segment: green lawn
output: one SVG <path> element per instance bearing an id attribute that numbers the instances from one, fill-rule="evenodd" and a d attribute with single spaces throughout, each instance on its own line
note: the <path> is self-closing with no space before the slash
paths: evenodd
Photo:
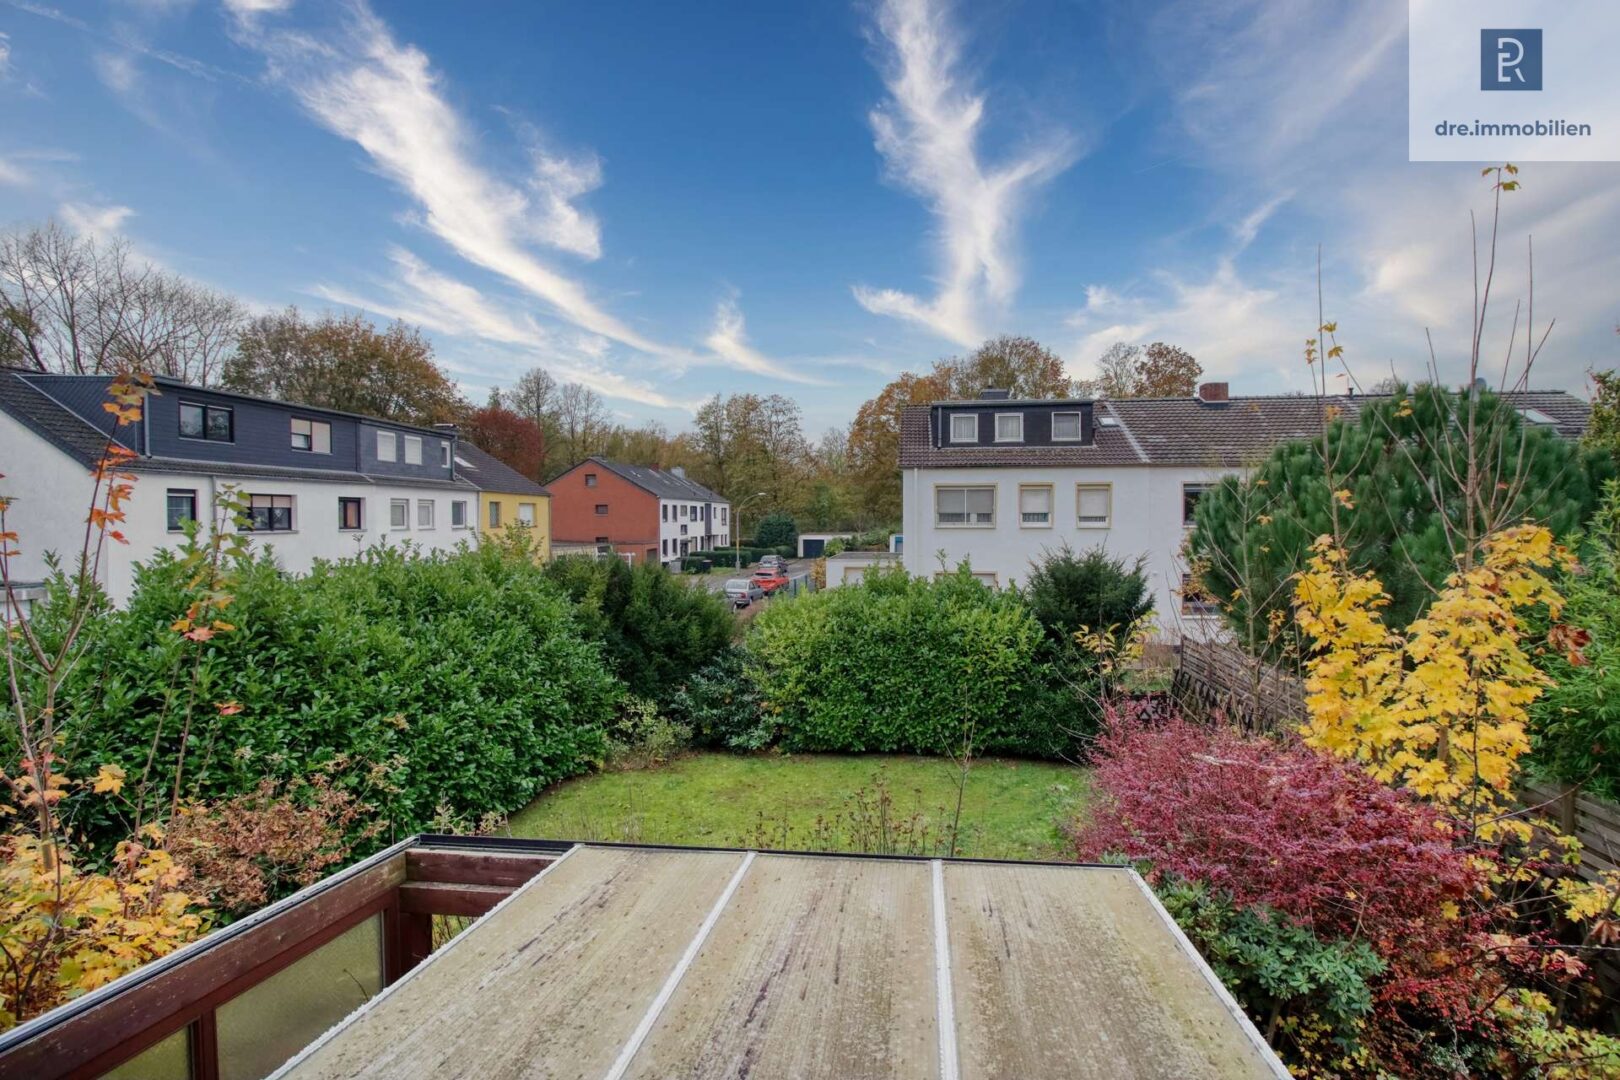
<path id="1" fill-rule="evenodd" d="M 649 770 L 602 773 L 557 784 L 511 820 L 511 833 L 525 837 L 702 845 L 947 854 L 958 772 L 948 760 L 923 757 L 698 753 Z M 1067 857 L 1067 846 L 1057 826 L 1071 817 L 1088 790 L 1087 771 L 1070 765 L 985 758 L 973 764 L 965 791 L 956 855 L 1033 859 Z"/>

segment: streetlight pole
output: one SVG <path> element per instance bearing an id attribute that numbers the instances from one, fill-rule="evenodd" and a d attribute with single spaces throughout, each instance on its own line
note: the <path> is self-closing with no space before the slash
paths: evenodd
<path id="1" fill-rule="evenodd" d="M 740 571 L 742 567 L 740 556 L 741 516 L 742 508 L 754 500 L 766 496 L 766 492 L 761 491 L 747 497 L 733 509 L 732 520 L 736 570 Z"/>

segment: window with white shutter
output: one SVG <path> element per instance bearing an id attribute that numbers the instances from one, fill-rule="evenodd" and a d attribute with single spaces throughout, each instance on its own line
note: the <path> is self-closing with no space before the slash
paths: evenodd
<path id="1" fill-rule="evenodd" d="M 1020 525 L 1025 528 L 1049 528 L 1052 524 L 1052 512 L 1053 490 L 1052 485 L 1020 485 L 1019 493 Z"/>
<path id="2" fill-rule="evenodd" d="M 1083 484 L 1077 486 L 1076 500 L 1077 504 L 1077 525 L 1082 528 L 1108 528 L 1111 524 L 1111 484 Z"/>
<path id="3" fill-rule="evenodd" d="M 942 527 L 971 527 L 994 528 L 995 490 L 993 486 L 977 487 L 936 487 L 936 524 Z"/>

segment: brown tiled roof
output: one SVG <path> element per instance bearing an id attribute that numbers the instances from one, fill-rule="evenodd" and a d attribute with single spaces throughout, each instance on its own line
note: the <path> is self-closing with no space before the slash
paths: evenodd
<path id="1" fill-rule="evenodd" d="M 1368 395 L 1358 397 L 1270 396 L 1233 397 L 1229 401 L 1206 403 L 1193 398 L 1126 399 L 1096 402 L 1096 443 L 1092 446 L 989 446 L 937 448 L 931 445 L 928 406 L 910 406 L 902 411 L 900 467 L 1154 465 L 1237 467 L 1252 464 L 1280 442 L 1309 437 L 1320 429 L 1322 409 L 1332 407 L 1351 417 Z M 1534 410 L 1554 422 L 1560 435 L 1573 438 L 1584 433 L 1590 414 L 1589 404 L 1564 391 L 1523 391 L 1504 394 L 1520 411 Z M 1105 418 L 1112 416 L 1119 426 L 1108 426 Z"/>

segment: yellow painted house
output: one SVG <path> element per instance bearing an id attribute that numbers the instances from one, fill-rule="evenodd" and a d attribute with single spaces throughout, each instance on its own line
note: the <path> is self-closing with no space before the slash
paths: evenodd
<path id="1" fill-rule="evenodd" d="M 499 536 L 516 525 L 530 530 L 537 558 L 543 561 L 551 558 L 551 497 L 549 492 L 541 485 L 463 439 L 456 442 L 456 475 L 477 488 L 476 523 L 481 536 Z"/>

